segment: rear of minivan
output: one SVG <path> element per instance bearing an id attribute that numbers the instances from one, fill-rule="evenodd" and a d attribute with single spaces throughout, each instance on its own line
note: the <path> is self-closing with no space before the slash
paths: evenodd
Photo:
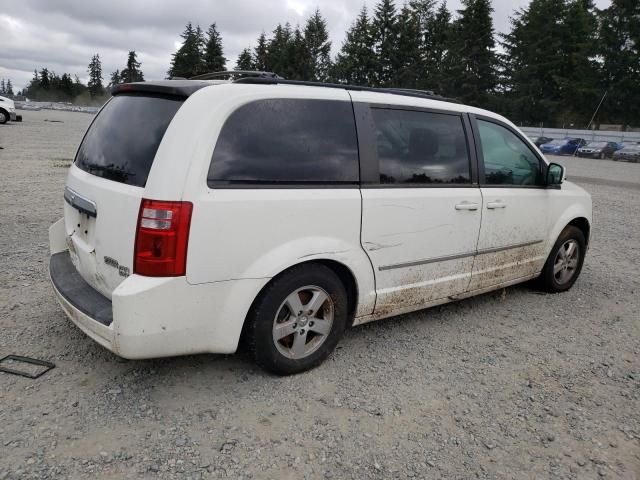
<path id="1" fill-rule="evenodd" d="M 216 293 L 188 285 L 186 278 L 188 238 L 193 204 L 182 200 L 182 185 L 179 179 L 189 167 L 189 157 L 174 159 L 174 171 L 155 176 L 162 181 L 149 182 L 156 158 L 163 149 L 163 138 L 179 110 L 191 94 L 210 83 L 189 81 L 121 86 L 101 110 L 87 130 L 69 172 L 64 193 L 64 217 L 50 227 L 50 275 L 58 300 L 69 317 L 92 338 L 119 355 L 129 358 L 141 358 L 210 351 L 215 347 L 201 335 L 202 315 L 189 315 L 189 306 L 204 306 Z M 177 182 L 172 188 L 165 187 L 172 179 Z"/>

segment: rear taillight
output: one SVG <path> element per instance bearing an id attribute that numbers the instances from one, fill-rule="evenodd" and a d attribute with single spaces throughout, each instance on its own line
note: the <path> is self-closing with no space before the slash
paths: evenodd
<path id="1" fill-rule="evenodd" d="M 134 257 L 134 273 L 141 275 L 154 277 L 175 276 L 181 276 L 186 274 L 186 259 L 191 216 L 193 204 L 189 202 L 160 201 L 143 199 L 141 203 L 137 226 Z"/>

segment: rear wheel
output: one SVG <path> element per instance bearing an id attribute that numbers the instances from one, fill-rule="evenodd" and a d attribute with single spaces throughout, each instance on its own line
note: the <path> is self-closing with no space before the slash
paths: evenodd
<path id="1" fill-rule="evenodd" d="M 255 360 L 260 366 L 278 375 L 287 375 L 301 372 L 313 368 L 325 360 L 334 349 L 343 333 L 347 322 L 347 292 L 339 277 L 328 267 L 318 264 L 311 264 L 294 267 L 273 280 L 258 297 L 247 320 L 245 333 L 247 345 Z"/>
<path id="2" fill-rule="evenodd" d="M 553 248 L 546 262 L 539 280 L 542 288 L 548 292 L 555 293 L 566 291 L 570 289 L 577 279 L 582 269 L 586 247 L 585 237 L 581 230 L 571 225 L 566 227 L 560 235 Z"/>
<path id="3" fill-rule="evenodd" d="M 606 153 L 602 152 L 599 154 L 599 158 L 601 159 L 605 159 L 605 154 Z"/>

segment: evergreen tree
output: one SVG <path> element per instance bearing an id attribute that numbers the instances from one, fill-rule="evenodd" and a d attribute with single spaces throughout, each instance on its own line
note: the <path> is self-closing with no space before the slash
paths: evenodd
<path id="1" fill-rule="evenodd" d="M 39 78 L 38 85 L 40 89 L 45 90 L 49 90 L 50 86 L 50 74 L 48 69 L 46 68 L 42 68 L 39 74 Z"/>
<path id="2" fill-rule="evenodd" d="M 6 87 L 4 78 L 3 77 L 0 81 L 0 94 L 6 94 Z"/>
<path id="3" fill-rule="evenodd" d="M 205 70 L 209 72 L 226 71 L 226 59 L 223 54 L 223 49 L 222 40 L 220 35 L 216 28 L 216 24 L 214 23 L 209 26 L 207 33 L 207 38 L 204 49 L 204 56 Z"/>
<path id="4" fill-rule="evenodd" d="M 375 10 L 372 32 L 374 43 L 374 49 L 376 57 L 375 64 L 374 86 L 391 86 L 394 72 L 394 68 L 397 62 L 396 57 L 397 33 L 397 18 L 395 5 L 393 0 L 380 0 Z"/>
<path id="5" fill-rule="evenodd" d="M 64 73 L 60 78 L 58 88 L 64 98 L 68 100 L 72 100 L 75 96 L 74 93 L 73 82 L 70 75 L 68 73 Z"/>
<path id="6" fill-rule="evenodd" d="M 120 72 L 120 81 L 117 83 L 124 83 L 139 82 L 144 81 L 144 77 L 143 73 L 140 69 L 141 63 L 137 61 L 137 55 L 135 51 L 129 51 L 127 61 L 126 67 Z M 114 81 L 113 74 L 112 75 L 111 81 Z"/>
<path id="7" fill-rule="evenodd" d="M 346 38 L 337 56 L 333 71 L 333 76 L 336 81 L 350 84 L 367 86 L 374 83 L 375 56 L 373 50 L 374 45 L 372 33 L 372 27 L 366 6 L 363 6 L 356 20 L 351 26 L 346 34 Z"/>
<path id="8" fill-rule="evenodd" d="M 304 41 L 307 57 L 304 72 L 304 79 L 314 81 L 328 81 L 331 65 L 330 53 L 331 47 L 331 43 L 329 39 L 326 22 L 317 8 L 313 15 L 307 21 L 304 31 Z"/>
<path id="9" fill-rule="evenodd" d="M 563 40 L 565 27 L 562 21 L 549 22 L 550 18 L 566 18 L 567 12 L 565 0 L 532 0 L 529 6 L 517 12 L 511 20 L 512 28 L 510 34 L 502 35 L 505 54 L 502 58 L 505 69 L 505 85 L 508 113 L 517 121 L 535 125 L 545 122 L 555 122 L 562 109 L 564 83 L 559 73 L 566 70 L 563 66 L 565 61 Z"/>
<path id="10" fill-rule="evenodd" d="M 415 13 L 409 6 L 405 5 L 401 10 L 398 16 L 397 29 L 397 40 L 393 62 L 394 70 L 393 68 L 392 86 L 402 88 L 417 88 L 419 76 L 423 62 L 421 56 L 421 31 L 418 17 Z"/>
<path id="11" fill-rule="evenodd" d="M 291 36 L 291 30 L 289 24 L 283 26 L 279 24 L 273 32 L 273 38 L 268 42 L 267 49 L 267 58 L 266 65 L 270 71 L 286 76 L 285 72 L 288 68 L 289 64 L 289 59 L 287 58 L 288 50 L 288 46 Z"/>
<path id="12" fill-rule="evenodd" d="M 495 46 L 494 33 L 491 15 L 493 11 L 490 0 L 462 0 L 463 9 L 458 11 L 459 17 L 454 23 L 449 45 L 450 53 L 455 60 L 451 62 L 450 69 L 447 73 L 450 78 L 450 89 L 446 93 L 457 97 L 464 103 L 480 106 L 488 106 L 496 87 L 497 79 L 497 57 L 494 50 Z"/>
<path id="13" fill-rule="evenodd" d="M 204 37 L 199 26 L 194 29 L 190 21 L 186 26 L 184 31 L 181 35 L 183 42 L 180 48 L 173 54 L 170 67 L 168 74 L 170 78 L 177 77 L 189 78 L 193 76 L 205 73 L 206 69 L 203 59 Z"/>
<path id="14" fill-rule="evenodd" d="M 432 90 L 438 93 L 444 93 L 451 79 L 451 68 L 454 60 L 450 54 L 449 48 L 452 41 L 451 32 L 452 28 L 451 15 L 447 7 L 446 1 L 443 1 L 435 12 L 432 11 L 433 3 L 428 0 L 424 0 L 418 12 L 423 12 L 418 17 L 421 30 L 421 62 L 420 77 L 418 81 L 418 88 Z"/>
<path id="15" fill-rule="evenodd" d="M 252 54 L 250 48 L 246 48 L 239 54 L 237 62 L 235 68 L 237 70 L 253 70 L 254 68 Z"/>
<path id="16" fill-rule="evenodd" d="M 269 71 L 268 58 L 268 41 L 266 36 L 263 31 L 258 38 L 257 45 L 254 50 L 254 68 L 259 71 Z"/>
<path id="17" fill-rule="evenodd" d="M 121 83 L 121 75 L 120 71 L 117 69 L 111 73 L 110 77 L 109 86 L 112 87 L 120 83 Z"/>
<path id="18" fill-rule="evenodd" d="M 88 88 L 91 98 L 95 98 L 104 94 L 104 88 L 102 82 L 103 79 L 102 74 L 102 68 L 99 54 L 95 54 L 92 58 L 88 68 L 89 77 Z M 41 86 L 43 83 L 43 73 L 41 70 L 40 76 L 41 80 L 40 79 Z"/>
<path id="19" fill-rule="evenodd" d="M 612 0 L 611 5 L 600 13 L 599 46 L 599 52 L 602 58 L 602 88 L 606 91 L 607 95 L 598 118 L 602 119 L 602 123 L 620 123 L 626 125 L 640 126 L 640 3 L 635 0 Z"/>
<path id="20" fill-rule="evenodd" d="M 12 79 L 8 79 L 6 84 L 6 88 L 5 93 L 8 95 L 14 95 L 13 86 L 11 80 Z"/>
<path id="21" fill-rule="evenodd" d="M 287 62 L 285 68 L 282 73 L 286 78 L 296 80 L 303 80 L 305 76 L 306 54 L 307 50 L 305 38 L 299 26 L 297 26 L 293 33 L 289 38 L 286 48 L 286 56 Z"/>

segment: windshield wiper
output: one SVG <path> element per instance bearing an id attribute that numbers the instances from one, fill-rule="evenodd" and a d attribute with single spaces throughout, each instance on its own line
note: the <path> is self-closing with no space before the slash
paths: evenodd
<path id="1" fill-rule="evenodd" d="M 107 177 L 113 180 L 125 182 L 128 178 L 136 175 L 135 173 L 126 170 L 122 167 L 117 166 L 113 164 L 107 165 L 102 165 L 83 163 L 89 173 L 96 172 L 103 172 L 109 175 Z"/>

